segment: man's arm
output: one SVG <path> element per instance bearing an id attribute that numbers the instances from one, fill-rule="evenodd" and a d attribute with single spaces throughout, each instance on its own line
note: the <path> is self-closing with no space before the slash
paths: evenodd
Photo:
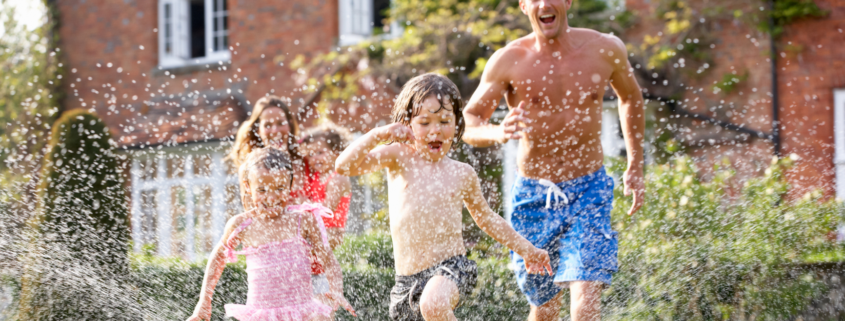
<path id="1" fill-rule="evenodd" d="M 506 72 L 510 66 L 505 66 L 506 60 L 502 57 L 506 55 L 507 47 L 496 52 L 489 60 L 486 65 L 479 85 L 467 104 L 463 111 L 466 128 L 462 138 L 464 142 L 476 147 L 486 147 L 498 143 L 506 143 L 509 139 L 520 139 L 520 122 L 526 122 L 522 116 L 523 104 L 521 103 L 519 107 L 511 110 L 500 125 L 493 125 L 488 122 L 499 102 L 508 89 L 509 83 Z"/>
<path id="2" fill-rule="evenodd" d="M 619 99 L 619 108 L 621 127 L 626 145 L 628 166 L 623 178 L 625 186 L 625 196 L 634 195 L 633 204 L 627 215 L 632 215 L 643 206 L 644 189 L 643 168 L 644 164 L 643 145 L 645 124 L 644 105 L 642 94 L 631 67 L 627 59 L 617 60 L 612 61 L 614 69 L 610 79 L 610 83 Z M 613 50 L 621 53 L 620 57 L 628 57 L 624 43 L 616 37 L 612 37 Z"/>

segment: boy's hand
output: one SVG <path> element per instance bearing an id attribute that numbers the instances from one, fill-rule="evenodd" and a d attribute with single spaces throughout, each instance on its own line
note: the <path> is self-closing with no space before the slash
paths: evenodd
<path id="1" fill-rule="evenodd" d="M 526 269 L 529 274 L 547 274 L 550 276 L 554 274 L 550 265 L 550 258 L 546 250 L 539 249 L 535 247 L 528 255 L 523 256 L 525 263 Z"/>
<path id="2" fill-rule="evenodd" d="M 393 124 L 385 126 L 380 127 L 377 136 L 379 140 L 383 142 L 388 141 L 406 143 L 412 143 L 415 139 L 412 130 L 407 126 L 401 123 L 393 123 Z"/>
<path id="3" fill-rule="evenodd" d="M 341 306 L 352 315 L 356 317 L 357 317 L 357 315 L 354 309 L 351 305 L 343 295 L 342 293 L 330 292 L 325 294 L 328 298 L 333 300 L 338 304 Z"/>

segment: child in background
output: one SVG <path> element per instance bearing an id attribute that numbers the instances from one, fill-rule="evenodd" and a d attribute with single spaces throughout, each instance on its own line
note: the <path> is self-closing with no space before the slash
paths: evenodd
<path id="1" fill-rule="evenodd" d="M 320 203 L 333 210 L 333 217 L 323 217 L 329 236 L 329 243 L 332 250 L 341 244 L 344 235 L 351 196 L 351 184 L 348 177 L 337 174 L 334 168 L 334 164 L 339 154 L 346 148 L 351 136 L 347 130 L 332 123 L 326 122 L 306 132 L 301 144 L 305 153 L 306 190 L 311 202 Z"/>
<path id="2" fill-rule="evenodd" d="M 462 296 L 469 294 L 475 285 L 477 268 L 475 263 L 467 258 L 462 235 L 462 209 L 465 205 L 479 227 L 495 239 L 525 258 L 526 269 L 532 273 L 551 272 L 548 253 L 536 247 L 514 231 L 504 219 L 490 209 L 482 194 L 478 177 L 469 165 L 452 160 L 445 155 L 460 138 L 464 127 L 461 108 L 463 103 L 456 86 L 446 77 L 429 73 L 411 79 L 398 95 L 393 111 L 393 124 L 373 129 L 355 142 L 338 157 L 335 168 L 342 175 L 355 176 L 387 168 L 388 180 L 390 230 L 394 246 L 396 278 L 390 297 L 389 313 L 392 320 L 456 320 L 453 311 Z"/>
<path id="3" fill-rule="evenodd" d="M 242 320 L 327 320 L 332 308 L 313 299 L 310 278 L 310 261 L 308 256 L 311 246 L 317 255 L 326 261 L 332 254 L 328 247 L 327 237 L 320 228 L 319 215 L 326 208 L 309 204 L 288 206 L 293 173 L 291 163 L 286 153 L 274 148 L 264 148 L 251 151 L 242 163 L 245 193 L 252 201 L 253 209 L 233 217 L 228 222 L 221 240 L 211 253 L 206 270 L 199 301 L 189 321 L 211 320 L 211 300 L 213 292 L 227 262 L 237 262 L 236 254 L 246 254 L 249 287 L 246 305 L 229 304 L 225 306 L 227 316 Z M 354 314 L 352 309 L 341 292 L 331 293 L 330 297 Z M 333 283 L 339 282 L 340 271 L 329 274 Z M 232 249 L 240 243 L 245 250 L 237 253 Z"/>

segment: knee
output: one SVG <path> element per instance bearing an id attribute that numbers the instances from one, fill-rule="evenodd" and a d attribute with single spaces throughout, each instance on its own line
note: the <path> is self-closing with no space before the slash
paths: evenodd
<path id="1" fill-rule="evenodd" d="M 447 302 L 439 302 L 444 300 L 438 300 L 434 298 L 426 298 L 420 301 L 420 311 L 425 320 L 437 319 L 447 314 L 450 307 Z"/>

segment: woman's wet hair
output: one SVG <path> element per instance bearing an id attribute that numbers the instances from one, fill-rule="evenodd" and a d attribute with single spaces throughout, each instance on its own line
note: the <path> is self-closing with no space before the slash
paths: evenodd
<path id="1" fill-rule="evenodd" d="M 276 148 L 271 147 L 269 148 L 262 148 L 254 149 L 248 154 L 239 168 L 239 176 L 244 180 L 249 179 L 249 173 L 259 168 L 262 168 L 276 174 L 280 174 L 284 171 L 288 171 L 291 186 L 293 182 L 293 170 L 291 161 L 287 153 Z"/>
<path id="2" fill-rule="evenodd" d="M 397 97 L 395 104 L 392 111 L 392 119 L 394 123 L 401 123 L 409 126 L 412 118 L 419 115 L 424 101 L 429 97 L 436 97 L 440 103 L 440 109 L 444 109 L 452 111 L 455 117 L 456 125 L 455 143 L 461 138 L 465 128 L 465 125 L 462 113 L 463 103 L 460 93 L 457 87 L 451 80 L 444 76 L 433 73 L 427 73 L 413 78 L 406 83 Z M 451 103 L 451 109 L 444 105 L 444 101 Z"/>
<path id="3" fill-rule="evenodd" d="M 309 144 L 321 140 L 326 142 L 332 152 L 340 154 L 346 148 L 351 140 L 351 135 L 348 130 L 330 121 L 326 121 L 318 126 L 308 130 L 303 136 L 304 136 L 301 142 L 303 144 Z"/>
<path id="4" fill-rule="evenodd" d="M 270 95 L 261 98 L 255 103 L 252 113 L 248 119 L 240 126 L 236 136 L 235 142 L 228 158 L 232 160 L 236 166 L 240 166 L 246 157 L 253 149 L 266 147 L 259 136 L 260 116 L 267 108 L 275 107 L 281 109 L 286 119 L 290 129 L 287 145 L 288 152 L 291 158 L 295 160 L 300 158 L 296 143 L 300 133 L 299 125 L 296 119 L 291 112 L 288 106 L 282 99 L 277 96 Z"/>

